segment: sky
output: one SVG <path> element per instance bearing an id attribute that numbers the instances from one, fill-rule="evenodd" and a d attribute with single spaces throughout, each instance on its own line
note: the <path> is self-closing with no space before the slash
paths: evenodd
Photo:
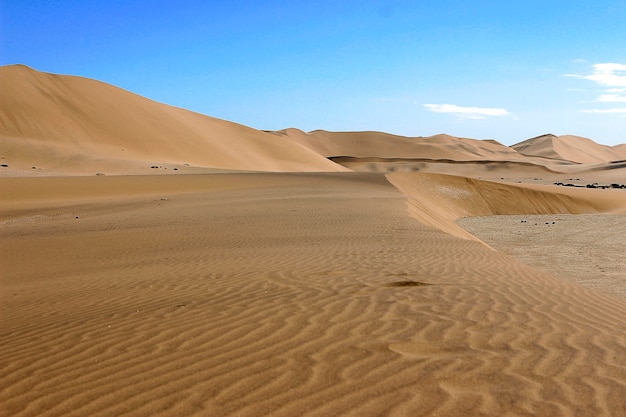
<path id="1" fill-rule="evenodd" d="M 590 2 L 551 0 L 486 0 L 290 1 L 269 0 L 193 1 L 0 0 L 0 65 L 23 63 L 40 71 L 83 76 L 109 83 L 154 100 L 267 131 L 293 127 L 304 130 L 357 131 L 373 130 L 409 136 L 428 136 L 440 133 L 479 139 L 494 139 L 509 145 L 543 134 L 576 134 L 610 146 L 626 142 L 626 0 L 597 0 Z"/>

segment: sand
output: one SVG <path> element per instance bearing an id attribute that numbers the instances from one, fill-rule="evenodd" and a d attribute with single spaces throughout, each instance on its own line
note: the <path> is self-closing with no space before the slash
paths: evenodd
<path id="1" fill-rule="evenodd" d="M 17 170 L 22 175 L 94 175 L 99 172 L 106 174 L 146 174 L 175 169 L 184 170 L 188 167 L 256 171 L 346 171 L 346 169 L 296 143 L 259 130 L 156 102 L 105 83 L 80 77 L 43 73 L 22 65 L 0 66 L 0 159 L 13 171 Z"/>
<path id="2" fill-rule="evenodd" d="M 530 215 L 470 217 L 461 219 L 457 222 L 461 227 L 496 249 L 511 255 L 529 265 L 535 266 L 560 278 L 569 280 L 581 285 L 626 299 L 626 259 L 623 254 L 626 243 L 626 215 L 575 215 L 559 214 L 557 215 Z"/>
<path id="3" fill-rule="evenodd" d="M 496 142 L 451 137 L 407 138 L 376 132 L 264 132 L 163 105 L 93 80 L 41 73 L 25 67 L 1 67 L 0 77 L 14 87 L 0 90 L 0 228 L 0 415 L 7 416 L 484 416 L 626 416 L 626 299 L 616 277 L 625 272 L 622 257 L 626 190 L 585 187 L 626 182 L 626 163 L 613 157 L 625 147 L 607 148 L 582 138 L 541 136 L 524 143 L 526 155 Z M 577 253 L 566 240 L 573 235 L 586 250 Z M 581 152 L 594 158 L 578 163 Z"/>
<path id="4" fill-rule="evenodd" d="M 313 416 L 341 415 L 370 416 L 462 415 L 609 416 L 623 411 L 626 388 L 625 302 L 537 271 L 478 242 L 457 238 L 409 217 L 406 198 L 380 174 L 239 174 L 176 176 L 177 188 L 162 182 L 163 177 L 6 178 L 2 186 L 19 181 L 22 194 L 47 183 L 50 194 L 41 196 L 44 208 L 33 208 L 25 196 L 13 198 L 27 206 L 3 216 L 2 239 L 1 385 L 4 414 L 14 416 L 132 415 Z M 79 187 L 90 190 L 85 199 L 64 195 Z M 115 183 L 124 180 L 128 194 Z"/>

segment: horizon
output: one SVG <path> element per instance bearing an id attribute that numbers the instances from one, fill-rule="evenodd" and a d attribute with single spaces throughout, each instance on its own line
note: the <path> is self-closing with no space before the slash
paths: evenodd
<path id="1" fill-rule="evenodd" d="M 186 1 L 174 5 L 161 2 L 98 3 L 89 1 L 74 6 L 26 5 L 8 1 L 0 5 L 4 40 L 0 44 L 0 65 L 23 64 L 39 71 L 85 77 L 111 84 L 156 101 L 262 130 L 279 130 L 291 127 L 307 131 L 376 131 L 405 136 L 430 136 L 441 133 L 461 137 L 496 140 L 508 146 L 546 134 L 583 136 L 606 145 L 626 144 L 626 27 L 625 1 L 602 1 L 592 5 L 567 3 L 559 0 L 548 3 L 533 1 L 523 6 L 488 2 L 470 5 L 456 0 L 445 5 L 427 1 L 418 6 L 401 0 L 392 4 L 343 2 L 339 5 L 326 1 L 296 5 L 270 0 L 261 5 L 247 1 L 232 4 Z"/>

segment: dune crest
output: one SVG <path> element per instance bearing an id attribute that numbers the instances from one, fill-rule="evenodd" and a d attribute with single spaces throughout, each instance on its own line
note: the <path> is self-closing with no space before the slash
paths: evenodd
<path id="1" fill-rule="evenodd" d="M 463 239 L 479 240 L 454 222 L 461 217 L 513 214 L 553 214 L 560 213 L 567 214 L 596 213 L 600 210 L 608 211 L 624 206 L 624 202 L 619 200 L 602 200 L 604 205 L 594 201 L 597 194 L 584 196 L 557 192 L 555 188 L 534 189 L 525 186 L 487 181 L 466 177 L 438 174 L 408 173 L 393 173 L 387 175 L 388 180 L 408 197 L 409 210 L 412 216 L 422 223 L 436 228 Z"/>

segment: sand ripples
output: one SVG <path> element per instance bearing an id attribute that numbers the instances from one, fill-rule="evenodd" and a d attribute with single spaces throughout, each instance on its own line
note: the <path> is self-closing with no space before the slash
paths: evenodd
<path id="1" fill-rule="evenodd" d="M 376 177 L 309 175 L 283 182 L 277 175 L 274 190 L 200 191 L 163 200 L 129 204 L 128 210 L 108 210 L 104 203 L 80 219 L 58 217 L 11 228 L 0 241 L 6 271 L 1 315 L 1 397 L 6 416 L 214 415 L 227 416 L 427 416 L 432 415 L 611 416 L 623 411 L 626 392 L 625 303 L 558 281 L 474 242 L 454 238 L 407 217 L 405 197 Z M 27 262 L 37 246 L 37 264 Z M 106 224 L 116 225 L 104 234 L 98 231 Z M 320 188 L 320 181 L 330 181 L 333 186 Z M 28 239 L 18 236 L 21 230 L 30 234 Z"/>

